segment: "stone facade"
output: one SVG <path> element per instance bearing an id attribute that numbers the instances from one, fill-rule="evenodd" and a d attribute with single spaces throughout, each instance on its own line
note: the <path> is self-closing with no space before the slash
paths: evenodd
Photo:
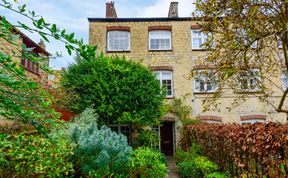
<path id="1" fill-rule="evenodd" d="M 249 94 L 246 102 L 237 107 L 230 108 L 234 100 L 239 97 L 241 93 L 235 94 L 230 89 L 225 90 L 223 96 L 219 99 L 221 104 L 218 111 L 214 111 L 202 112 L 203 108 L 202 103 L 204 99 L 213 95 L 212 93 L 194 93 L 194 82 L 190 75 L 193 69 L 201 69 L 205 67 L 196 65 L 195 61 L 201 59 L 201 57 L 206 55 L 210 52 L 206 50 L 192 50 L 192 43 L 191 30 L 201 28 L 198 22 L 188 18 L 116 18 L 112 19 L 104 18 L 89 18 L 89 43 L 98 45 L 98 51 L 102 51 L 107 55 L 113 55 L 124 56 L 129 59 L 136 61 L 148 67 L 153 71 L 158 70 L 173 71 L 173 83 L 174 93 L 173 98 L 179 98 L 188 94 L 189 97 L 186 97 L 186 104 L 192 106 L 193 110 L 192 117 L 212 121 L 226 123 L 241 123 L 241 121 L 249 119 L 257 119 L 261 120 L 285 123 L 287 118 L 286 114 L 276 112 L 272 106 L 265 103 L 261 103 L 253 93 Z M 130 32 L 130 50 L 114 52 L 108 51 L 107 44 L 107 35 L 109 29 L 120 30 L 125 30 Z M 172 46 L 172 50 L 160 51 L 162 50 L 155 51 L 149 50 L 149 30 L 170 30 L 172 36 L 171 40 Z M 171 113 L 164 117 L 175 122 L 175 134 L 176 140 L 180 139 L 178 131 L 182 124 Z M 273 86 L 274 94 L 270 101 L 277 103 L 282 95 L 280 90 Z M 279 74 L 278 77 L 271 78 L 271 81 L 282 87 L 281 78 Z M 208 67 L 213 69 L 213 66 Z M 264 117 L 259 118 L 260 115 Z M 267 85 L 270 85 L 268 81 Z"/>
<path id="2" fill-rule="evenodd" d="M 160 20 L 142 21 L 141 19 L 130 21 L 124 19 L 123 21 L 96 21 L 90 20 L 89 33 L 89 40 L 90 44 L 97 44 L 98 50 L 103 52 L 108 55 L 113 55 L 124 56 L 129 59 L 137 61 L 147 66 L 152 70 L 166 70 L 173 71 L 173 77 L 174 97 L 177 98 L 189 94 L 185 103 L 193 107 L 193 116 L 214 116 L 221 117 L 223 123 L 235 122 L 240 124 L 241 120 L 239 117 L 249 115 L 266 115 L 267 121 L 286 123 L 286 114 L 278 114 L 273 107 L 265 103 L 259 102 L 257 97 L 254 94 L 248 95 L 247 101 L 238 107 L 233 108 L 229 111 L 228 107 L 231 107 L 231 103 L 239 96 L 228 90 L 224 92 L 224 94 L 220 99 L 221 104 L 220 111 L 209 111 L 206 113 L 202 113 L 202 100 L 212 95 L 213 94 L 201 93 L 194 93 L 193 80 L 189 77 L 193 68 L 201 69 L 201 66 L 197 65 L 193 62 L 210 51 L 200 50 L 192 50 L 191 43 L 191 27 L 194 28 L 197 26 L 197 22 L 185 19 L 181 20 Z M 121 52 L 111 52 L 107 51 L 107 29 L 117 27 L 120 29 L 125 29 L 130 31 L 130 50 Z M 172 37 L 172 50 L 162 51 L 152 51 L 148 49 L 149 41 L 149 29 L 167 29 L 167 27 L 171 27 Z M 271 100 L 279 101 L 281 95 L 281 91 L 275 87 L 272 91 L 276 92 Z M 282 83 L 280 75 L 272 79 L 272 81 L 282 87 Z"/>

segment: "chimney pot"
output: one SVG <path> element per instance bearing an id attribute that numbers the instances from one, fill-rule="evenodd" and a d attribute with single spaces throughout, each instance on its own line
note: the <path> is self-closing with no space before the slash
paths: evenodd
<path id="1" fill-rule="evenodd" d="M 168 16 L 168 18 L 178 18 L 178 2 L 171 2 L 170 5 Z"/>
<path id="2" fill-rule="evenodd" d="M 45 45 L 43 40 L 41 38 L 40 41 L 38 44 L 41 48 L 45 50 L 46 49 L 46 45 Z"/>
<path id="3" fill-rule="evenodd" d="M 106 18 L 117 18 L 117 15 L 116 10 L 114 6 L 114 2 L 112 0 L 111 2 L 107 2 L 106 5 Z"/>

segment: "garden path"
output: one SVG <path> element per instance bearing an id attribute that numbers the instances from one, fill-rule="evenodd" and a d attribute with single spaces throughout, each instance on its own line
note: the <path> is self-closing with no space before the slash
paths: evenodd
<path id="1" fill-rule="evenodd" d="M 168 170 L 168 175 L 167 175 L 163 178 L 180 178 L 179 173 L 179 172 L 178 168 L 173 160 L 173 157 L 171 156 L 167 156 Z"/>

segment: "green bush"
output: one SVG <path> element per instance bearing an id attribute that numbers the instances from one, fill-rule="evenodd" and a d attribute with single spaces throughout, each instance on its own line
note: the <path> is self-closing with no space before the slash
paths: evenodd
<path id="1" fill-rule="evenodd" d="M 162 178 L 166 175 L 167 169 L 167 167 L 163 161 L 163 155 L 160 153 L 144 147 L 139 147 L 133 151 L 133 154 L 131 162 L 130 169 L 129 177 L 133 178 L 137 177 L 146 178 Z"/>
<path id="2" fill-rule="evenodd" d="M 69 124 L 71 125 L 81 127 L 88 127 L 86 126 L 92 123 L 97 123 L 99 117 L 98 115 L 93 108 L 89 107 L 84 110 L 84 111 L 74 118 L 73 117 L 73 121 Z"/>
<path id="3" fill-rule="evenodd" d="M 204 176 L 203 174 L 197 167 L 194 160 L 190 160 L 192 161 L 187 161 L 181 162 L 178 164 L 180 175 L 181 178 L 192 178 L 190 177 L 200 178 Z"/>
<path id="4" fill-rule="evenodd" d="M 206 157 L 202 156 L 199 156 L 195 158 L 195 164 L 196 166 L 205 176 L 218 170 L 218 165 L 215 163 L 211 161 Z"/>
<path id="5" fill-rule="evenodd" d="M 218 170 L 218 165 L 212 162 L 207 158 L 203 156 L 197 156 L 196 158 L 192 159 L 189 158 L 183 162 L 180 162 L 178 165 L 180 173 L 181 178 L 199 177 L 206 177 L 207 175 L 212 176 L 217 174 L 210 174 Z"/>
<path id="6" fill-rule="evenodd" d="M 160 139 L 159 136 L 155 131 L 151 130 L 141 130 L 135 141 L 135 146 L 138 147 L 146 147 L 151 148 L 153 149 L 156 145 L 160 145 L 159 144 Z"/>
<path id="7" fill-rule="evenodd" d="M 212 172 L 214 173 L 210 173 L 210 174 L 205 177 L 207 178 L 228 178 L 230 177 L 225 174 L 220 172 Z"/>
<path id="8" fill-rule="evenodd" d="M 177 150 L 174 156 L 174 161 L 177 165 L 182 162 L 187 162 L 195 159 L 195 157 L 193 156 L 188 152 L 181 150 Z"/>
<path id="9" fill-rule="evenodd" d="M 73 149 L 66 140 L 61 139 L 55 140 L 47 138 L 37 135 L 33 135 L 29 136 L 23 135 L 13 136 L 1 134 L 0 139 L 0 175 L 4 177 L 8 177 L 17 175 L 17 177 L 36 177 L 40 176 L 51 177 L 60 177 L 67 176 L 71 175 L 74 171 L 72 162 L 70 162 L 73 153 Z"/>
<path id="10" fill-rule="evenodd" d="M 192 145 L 189 151 L 187 152 L 183 150 L 180 149 L 176 151 L 176 153 L 174 157 L 174 160 L 176 164 L 180 163 L 181 162 L 188 162 L 195 159 L 198 155 L 202 155 L 201 149 L 200 148 L 198 144 L 192 143 Z"/>
<path id="11" fill-rule="evenodd" d="M 107 57 L 102 54 L 91 60 L 77 59 L 75 64 L 70 65 L 66 73 L 63 77 L 61 82 L 64 88 L 71 90 L 75 95 L 72 101 L 70 99 L 69 108 L 79 113 L 83 111 L 87 107 L 93 106 L 99 116 L 99 124 L 107 124 L 108 119 L 110 123 L 120 123 L 140 125 L 150 125 L 159 124 L 159 119 L 163 114 L 163 103 L 165 92 L 161 92 L 161 88 L 154 74 L 147 68 L 138 63 L 117 57 Z"/>
<path id="12" fill-rule="evenodd" d="M 127 139 L 125 136 L 111 131 L 110 129 L 103 125 L 99 130 L 94 122 L 84 127 L 75 127 L 72 132 L 72 141 L 78 146 L 74 154 L 74 163 L 76 166 L 78 171 L 83 175 L 89 175 L 93 177 L 100 177 L 119 176 L 127 173 L 130 159 L 132 152 L 132 147 L 128 146 Z"/>
<path id="13" fill-rule="evenodd" d="M 176 155 L 175 153 L 174 160 L 177 165 L 178 165 L 180 173 L 181 178 L 192 177 L 205 177 L 208 175 L 212 176 L 218 174 L 210 174 L 218 170 L 218 165 L 213 162 L 211 162 L 208 158 L 204 156 L 200 156 L 202 153 L 200 148 L 198 144 L 192 143 L 190 150 L 186 152 L 182 150 L 177 150 Z"/>

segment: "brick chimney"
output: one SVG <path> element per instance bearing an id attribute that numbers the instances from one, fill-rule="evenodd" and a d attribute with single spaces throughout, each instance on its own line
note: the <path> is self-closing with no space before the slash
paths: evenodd
<path id="1" fill-rule="evenodd" d="M 114 6 L 114 2 L 112 0 L 111 2 L 107 2 L 106 5 L 106 18 L 117 18 L 117 14 Z"/>
<path id="2" fill-rule="evenodd" d="M 170 5 L 168 16 L 168 18 L 178 18 L 178 2 L 171 2 Z"/>
<path id="3" fill-rule="evenodd" d="M 46 48 L 46 47 L 43 40 L 42 41 L 42 38 L 38 44 L 41 48 L 45 50 Z"/>

